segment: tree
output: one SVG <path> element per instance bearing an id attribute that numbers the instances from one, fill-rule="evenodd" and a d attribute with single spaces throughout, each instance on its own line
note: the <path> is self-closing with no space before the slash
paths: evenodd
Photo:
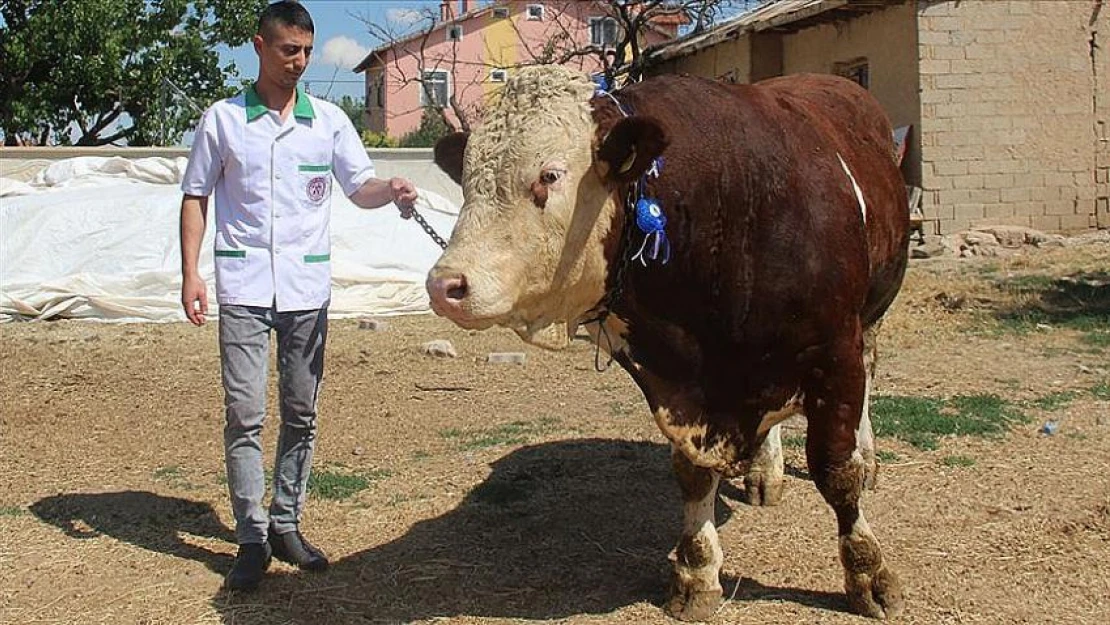
<path id="1" fill-rule="evenodd" d="M 523 65 L 542 64 L 565 64 L 592 57 L 614 88 L 625 82 L 639 80 L 645 69 L 644 46 L 650 32 L 662 33 L 659 23 L 675 17 L 692 24 L 693 32 L 703 31 L 735 7 L 750 7 L 765 0 L 589 0 L 549 0 L 543 3 L 547 10 L 545 20 L 551 24 L 544 40 L 531 46 L 518 29 L 517 34 L 525 50 L 524 59 L 511 65 L 485 68 L 510 70 Z M 435 86 L 427 77 L 442 69 L 454 80 L 446 101 L 435 106 L 441 113 L 450 113 L 446 121 L 460 130 L 468 131 L 481 115 L 481 102 L 468 104 L 465 95 L 470 89 L 483 90 L 482 84 L 476 80 L 466 84 L 456 78 L 458 68 L 473 64 L 473 60 L 459 58 L 459 44 L 454 40 L 447 52 L 434 43 L 441 41 L 443 16 L 429 8 L 410 11 L 409 29 L 406 33 L 389 24 L 379 24 L 364 16 L 360 18 L 371 36 L 387 45 L 391 51 L 377 59 L 392 79 L 383 83 L 404 86 L 415 83 L 426 91 L 425 101 L 435 102 Z M 599 9 L 617 24 L 613 40 L 598 46 L 582 40 L 583 15 L 587 8 Z M 398 58 L 415 59 L 415 69 L 407 72 Z"/>
<path id="2" fill-rule="evenodd" d="M 0 5 L 4 26 L 0 28 L 0 129 L 7 144 L 70 143 L 71 128 L 77 128 L 75 145 L 101 145 L 122 141 L 132 145 L 150 145 L 163 141 L 177 141 L 195 122 L 199 113 L 177 94 L 178 90 L 203 106 L 232 92 L 225 84 L 238 73 L 233 64 L 221 68 L 216 47 L 222 44 L 233 47 L 247 42 L 256 30 L 257 16 L 268 0 L 3 0 Z"/>
<path id="3" fill-rule="evenodd" d="M 399 142 L 399 147 L 413 148 L 420 147 L 433 147 L 439 139 L 452 132 L 452 128 L 447 122 L 441 109 L 434 107 L 425 107 L 421 119 L 421 123 L 417 129 L 403 136 Z"/>
<path id="4" fill-rule="evenodd" d="M 350 119 L 360 137 L 368 128 L 364 115 L 365 107 L 363 103 L 349 95 L 344 95 L 338 100 L 333 101 Z"/>

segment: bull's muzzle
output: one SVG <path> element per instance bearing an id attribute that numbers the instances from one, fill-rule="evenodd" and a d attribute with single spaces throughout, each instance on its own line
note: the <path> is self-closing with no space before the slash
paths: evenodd
<path id="1" fill-rule="evenodd" d="M 457 322 L 465 318 L 466 314 L 463 309 L 463 302 L 468 294 L 468 287 L 465 275 L 461 273 L 433 269 L 429 274 L 426 283 L 426 288 L 429 295 L 432 310 L 438 315 Z"/>

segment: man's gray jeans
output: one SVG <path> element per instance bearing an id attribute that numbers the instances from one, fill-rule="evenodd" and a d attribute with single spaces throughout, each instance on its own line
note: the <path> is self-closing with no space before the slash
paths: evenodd
<path id="1" fill-rule="evenodd" d="M 219 308 L 219 333 L 226 420 L 224 434 L 226 467 L 238 544 L 265 542 L 269 527 L 279 534 L 295 530 L 304 504 L 306 487 L 311 468 L 316 434 L 317 398 L 323 371 L 327 326 L 327 309 L 279 313 L 273 308 L 225 305 Z M 265 415 L 271 329 L 277 337 L 281 425 L 274 469 L 273 494 L 268 516 L 262 504 L 265 488 L 261 434 Z"/>

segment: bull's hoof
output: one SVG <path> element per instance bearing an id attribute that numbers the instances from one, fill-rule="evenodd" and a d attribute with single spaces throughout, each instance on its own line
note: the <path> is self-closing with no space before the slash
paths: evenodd
<path id="1" fill-rule="evenodd" d="M 716 613 L 720 605 L 722 597 L 722 590 L 698 591 L 687 591 L 676 586 L 672 591 L 672 595 L 665 608 L 668 614 L 677 619 L 684 621 L 706 621 Z"/>
<path id="2" fill-rule="evenodd" d="M 784 480 L 780 477 L 776 479 L 770 477 L 763 473 L 753 473 L 745 476 L 745 502 L 753 506 L 775 506 L 781 502 L 784 486 Z"/>
<path id="3" fill-rule="evenodd" d="M 846 580 L 846 590 L 849 606 L 852 611 L 864 616 L 881 619 L 898 615 L 903 610 L 903 598 L 902 587 L 897 575 L 884 566 L 875 575 L 859 574 L 849 574 Z"/>

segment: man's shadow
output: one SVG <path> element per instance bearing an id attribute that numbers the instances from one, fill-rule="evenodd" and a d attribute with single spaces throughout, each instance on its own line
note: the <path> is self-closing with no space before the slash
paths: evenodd
<path id="1" fill-rule="evenodd" d="M 666 598 L 671 567 L 668 557 L 682 526 L 682 496 L 672 474 L 668 447 L 653 443 L 593 439 L 554 442 L 520 448 L 492 463 L 490 476 L 472 490 L 457 507 L 443 515 L 414 524 L 400 537 L 339 559 L 323 574 L 269 574 L 256 594 L 245 596 L 220 592 L 211 602 L 227 623 L 314 622 L 336 623 L 407 622 L 442 617 L 477 617 L 553 619 L 583 614 L 604 614 L 641 601 L 661 606 Z M 81 539 L 97 531 L 150 550 L 198 560 L 222 574 L 230 568 L 231 558 L 181 542 L 180 532 L 235 540 L 231 532 L 220 524 L 209 504 L 132 492 L 95 495 L 59 495 L 32 505 L 34 513 Z M 737 600 L 777 599 L 833 610 L 844 610 L 842 595 L 789 588 L 767 588 L 750 579 L 724 578 L 726 596 L 738 587 Z M 758 510 L 742 510 L 745 522 L 777 522 Z M 733 510 L 724 504 L 717 506 L 717 525 L 728 523 Z M 724 482 L 722 493 L 738 500 L 736 488 Z"/>
<path id="2" fill-rule="evenodd" d="M 236 543 L 235 534 L 221 522 L 210 504 L 165 496 L 143 491 L 122 491 L 124 492 L 60 494 L 42 499 L 30 506 L 31 512 L 41 519 L 60 528 L 71 538 L 88 539 L 103 535 L 152 551 L 203 562 L 212 571 L 223 574 L 230 570 L 233 557 L 190 544 L 182 538 L 182 533 Z"/>

